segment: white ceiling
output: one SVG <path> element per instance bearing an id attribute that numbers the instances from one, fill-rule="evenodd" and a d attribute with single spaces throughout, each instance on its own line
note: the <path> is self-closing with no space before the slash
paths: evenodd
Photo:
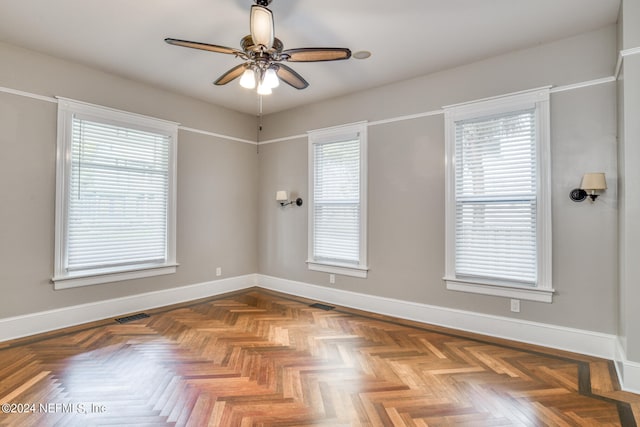
<path id="1" fill-rule="evenodd" d="M 274 0 L 270 7 L 274 14 L 277 37 L 283 41 L 285 49 L 301 47 L 347 47 L 353 51 L 368 50 L 373 53 L 370 59 L 317 63 L 290 63 L 311 85 L 301 92 L 283 84 L 264 100 L 264 114 L 275 112 L 328 98 L 426 74 L 503 53 L 570 36 L 616 22 L 620 0 L 324 0 L 320 1 Z M 211 84 L 215 79 L 242 60 L 232 56 L 167 45 L 163 40 L 170 37 L 239 48 L 240 39 L 249 32 L 249 9 L 253 0 L 0 0 L 0 40 L 12 44 L 97 67 L 112 73 L 165 88 L 239 111 L 254 114 L 259 110 L 256 93 L 240 87 L 237 80 L 221 88 Z"/>

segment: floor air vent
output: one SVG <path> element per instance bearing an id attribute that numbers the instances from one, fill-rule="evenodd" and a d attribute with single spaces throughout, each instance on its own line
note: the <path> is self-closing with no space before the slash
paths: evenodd
<path id="1" fill-rule="evenodd" d="M 326 311 L 333 310 L 335 307 L 319 303 L 313 303 L 315 304 L 311 304 L 310 307 L 315 308 L 321 309 Z"/>
<path id="2" fill-rule="evenodd" d="M 144 318 L 148 318 L 150 317 L 148 314 L 144 313 L 141 313 L 133 315 L 114 319 L 116 320 L 115 321 L 122 324 L 122 323 L 126 323 Z"/>

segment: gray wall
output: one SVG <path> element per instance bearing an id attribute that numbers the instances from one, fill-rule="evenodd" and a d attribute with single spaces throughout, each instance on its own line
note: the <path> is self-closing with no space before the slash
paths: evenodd
<path id="1" fill-rule="evenodd" d="M 307 138 L 262 145 L 258 156 L 254 146 L 181 131 L 178 139 L 178 274 L 53 292 L 49 279 L 53 270 L 56 104 L 0 92 L 0 178 L 3 185 L 3 206 L 0 212 L 0 318 L 214 280 L 215 266 L 223 267 L 223 277 L 260 273 L 329 287 L 328 275 L 306 270 L 307 226 L 306 203 L 302 208 L 278 209 L 273 198 L 276 190 L 283 189 L 307 198 Z M 337 276 L 336 288 L 376 295 L 610 333 L 617 331 L 617 267 L 616 122 L 616 84 L 609 83 L 555 94 L 551 97 L 554 252 L 554 287 L 558 290 L 553 304 L 523 302 L 521 314 L 510 314 L 506 299 L 446 291 L 441 279 L 444 272 L 444 161 L 443 117 L 439 115 L 371 126 L 369 130 L 369 254 L 371 270 L 368 280 Z M 571 38 L 452 69 L 265 117 L 261 140 L 304 134 L 307 130 L 364 120 L 374 121 L 439 109 L 444 105 L 548 85 L 565 85 L 613 75 L 617 32 L 613 26 Z M 0 86 L 51 96 L 58 95 L 180 122 L 185 126 L 248 139 L 255 138 L 256 117 L 244 115 L 69 62 L 0 43 Z M 610 188 L 594 205 L 570 203 L 567 192 L 578 185 L 583 172 L 606 171 Z"/>
<path id="2" fill-rule="evenodd" d="M 178 163 L 177 258 L 180 265 L 176 274 L 58 291 L 53 291 L 49 280 L 53 272 L 56 130 L 57 104 L 0 92 L 0 181 L 2 185 L 0 218 L 0 318 L 215 280 L 215 266 L 223 267 L 223 278 L 254 273 L 257 269 L 257 158 L 255 146 L 184 131 L 178 133 Z M 255 138 L 255 117 L 234 112 L 78 65 L 0 43 L 0 86 L 48 96 L 57 95 L 180 122 L 186 126 L 248 139 Z"/>
<path id="3" fill-rule="evenodd" d="M 356 292 L 490 314 L 501 315 L 608 333 L 617 333 L 617 293 L 616 92 L 615 82 L 553 94 L 551 100 L 553 215 L 553 277 L 556 293 L 553 304 L 523 301 L 521 314 L 510 313 L 508 299 L 447 291 L 441 279 L 444 273 L 444 135 L 442 115 L 369 126 L 369 277 L 365 279 L 337 276 L 335 285 L 329 285 L 328 274 L 308 271 L 305 264 L 307 245 L 307 207 L 280 210 L 273 199 L 276 189 L 287 189 L 307 198 L 307 138 L 265 144 L 260 147 L 259 202 L 259 272 L 263 274 Z M 265 118 L 261 141 L 302 134 L 308 130 L 363 120 L 373 121 L 436 110 L 445 105 L 547 85 L 565 85 L 611 76 L 615 67 L 616 27 L 611 26 L 586 34 L 407 81 L 271 115 Z M 583 172 L 602 171 L 607 174 L 609 189 L 595 204 L 570 202 L 568 192 L 578 186 Z"/>

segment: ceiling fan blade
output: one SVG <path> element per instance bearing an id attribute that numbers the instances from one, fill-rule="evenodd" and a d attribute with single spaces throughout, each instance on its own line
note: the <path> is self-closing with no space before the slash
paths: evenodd
<path id="1" fill-rule="evenodd" d="M 283 81 L 293 87 L 300 90 L 308 87 L 309 83 L 301 76 L 295 71 L 289 67 L 283 64 L 278 64 L 276 72 L 277 76 Z"/>
<path id="2" fill-rule="evenodd" d="M 165 38 L 165 42 L 169 44 L 208 51 L 226 54 L 233 54 L 241 56 L 245 53 L 239 50 L 227 47 L 209 44 L 197 42 L 183 40 L 170 38 Z"/>
<path id="3" fill-rule="evenodd" d="M 231 69 L 224 74 L 220 77 L 213 83 L 216 85 L 224 85 L 228 83 L 241 76 L 249 65 L 248 63 L 243 63 Z"/>
<path id="4" fill-rule="evenodd" d="M 350 59 L 351 55 L 351 51 L 346 48 L 298 48 L 296 49 L 289 49 L 282 52 L 282 56 L 289 62 L 312 62 L 329 61 Z"/>

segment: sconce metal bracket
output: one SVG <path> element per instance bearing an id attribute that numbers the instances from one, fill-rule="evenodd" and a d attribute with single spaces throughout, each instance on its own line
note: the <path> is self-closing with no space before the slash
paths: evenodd
<path id="1" fill-rule="evenodd" d="M 302 206 L 303 202 L 302 198 L 299 198 L 299 196 L 296 200 L 292 200 L 288 202 L 280 202 L 280 204 L 282 207 L 294 204 L 297 206 Z"/>
<path id="2" fill-rule="evenodd" d="M 575 202 L 580 202 L 584 201 L 587 197 L 587 195 L 588 195 L 586 191 L 582 189 L 576 188 L 577 189 L 573 189 L 570 193 L 570 199 Z"/>

